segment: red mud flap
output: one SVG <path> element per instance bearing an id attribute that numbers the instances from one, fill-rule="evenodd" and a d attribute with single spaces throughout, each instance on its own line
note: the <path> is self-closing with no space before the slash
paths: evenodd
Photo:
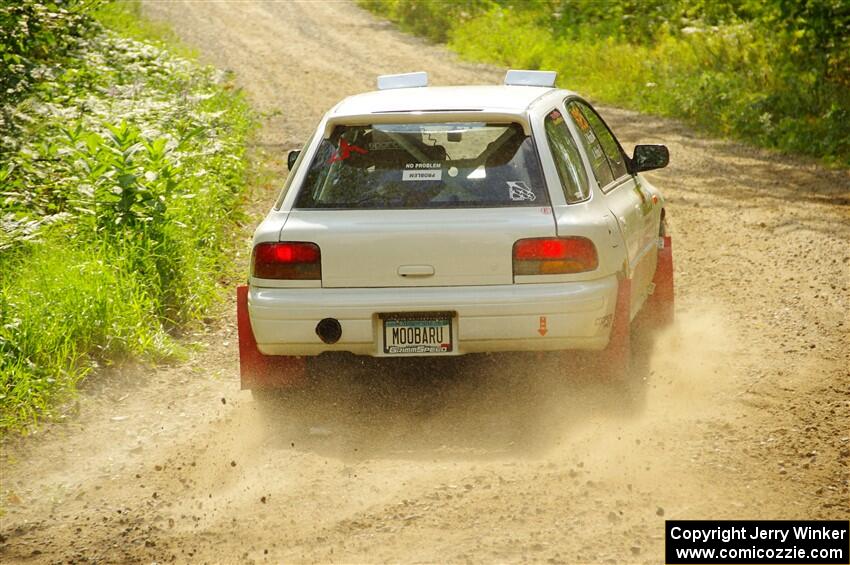
<path id="1" fill-rule="evenodd" d="M 618 287 L 615 308 L 608 345 L 599 354 L 601 369 L 605 377 L 613 379 L 623 378 L 627 376 L 631 367 L 630 307 L 631 279 L 623 278 L 618 281 Z"/>
<path id="2" fill-rule="evenodd" d="M 659 249 L 656 270 L 653 280 L 654 288 L 653 294 L 649 296 L 648 305 L 648 312 L 657 327 L 666 327 L 674 322 L 674 279 L 672 245 L 671 236 L 663 236 L 663 248 Z"/>
<path id="3" fill-rule="evenodd" d="M 305 361 L 303 357 L 287 356 L 270 356 L 262 354 L 258 349 L 255 337 L 251 325 L 248 310 L 248 286 L 242 285 L 237 287 L 237 315 L 239 346 L 241 389 L 264 389 L 285 388 L 301 384 L 305 381 Z"/>

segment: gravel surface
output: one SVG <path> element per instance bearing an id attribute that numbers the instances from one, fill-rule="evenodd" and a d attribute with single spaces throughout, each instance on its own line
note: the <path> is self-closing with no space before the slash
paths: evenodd
<path id="1" fill-rule="evenodd" d="M 207 346 L 182 364 L 157 369 L 123 368 L 90 380 L 71 416 L 27 438 L 7 440 L 3 447 L 0 528 L 0 562 L 195 562 L 658 562 L 663 556 L 663 521 L 672 518 L 847 518 L 850 513 L 850 355 L 848 291 L 850 268 L 850 173 L 703 136 L 674 121 L 603 107 L 602 112 L 629 149 L 636 142 L 664 142 L 671 148 L 671 166 L 648 176 L 668 195 L 677 277 L 677 324 L 664 334 L 641 341 L 634 387 L 625 391 L 601 384 L 579 363 L 566 367 L 550 356 L 519 355 L 464 358 L 460 362 L 380 367 L 348 362 L 310 395 L 295 395 L 275 418 L 260 413 L 249 394 L 238 390 L 235 318 L 231 303 L 198 339 Z M 499 83 L 504 70 L 460 62 L 446 50 L 412 38 L 347 3 L 242 1 L 238 2 L 144 2 L 148 16 L 168 21 L 206 61 L 231 70 L 267 119 L 261 146 L 276 155 L 279 171 L 288 149 L 299 147 L 323 113 L 345 95 L 372 89 L 377 74 L 427 69 L 433 84 Z M 246 264 L 249 232 L 273 201 L 280 179 L 254 189 L 244 252 L 234 259 Z"/>

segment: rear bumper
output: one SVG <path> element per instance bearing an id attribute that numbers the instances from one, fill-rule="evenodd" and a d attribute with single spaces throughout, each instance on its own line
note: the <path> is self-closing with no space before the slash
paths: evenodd
<path id="1" fill-rule="evenodd" d="M 363 288 L 346 289 L 330 288 L 249 288 L 248 300 L 250 319 L 259 351 L 266 355 L 316 355 L 328 351 L 345 351 L 362 355 L 383 356 L 380 313 L 435 311 L 451 311 L 456 313 L 453 330 L 456 337 L 455 355 L 482 352 L 578 349 L 598 350 L 607 346 L 617 293 L 617 277 L 613 275 L 596 281 L 563 283 L 452 287 Z M 322 343 L 315 331 L 317 323 L 324 318 L 337 318 L 342 326 L 342 338 L 333 345 Z"/>

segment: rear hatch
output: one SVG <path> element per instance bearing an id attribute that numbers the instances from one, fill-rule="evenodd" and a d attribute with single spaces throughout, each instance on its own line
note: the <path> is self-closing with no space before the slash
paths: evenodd
<path id="1" fill-rule="evenodd" d="M 282 240 L 315 242 L 321 250 L 322 286 L 329 287 L 463 286 L 509 284 L 513 282 L 512 252 L 514 241 L 530 237 L 554 237 L 555 225 L 551 211 L 547 206 L 481 209 L 399 210 L 296 210 L 292 212 L 283 231 Z"/>
<path id="2" fill-rule="evenodd" d="M 512 248 L 517 239 L 556 236 L 555 223 L 533 141 L 518 124 L 495 124 L 479 122 L 422 123 L 340 126 L 319 146 L 280 237 L 281 241 L 307 241 L 316 243 L 321 251 L 322 285 L 328 287 L 458 286 L 512 284 Z"/>

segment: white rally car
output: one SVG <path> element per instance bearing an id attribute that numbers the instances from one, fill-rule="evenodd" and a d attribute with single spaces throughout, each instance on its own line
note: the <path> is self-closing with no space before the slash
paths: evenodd
<path id="1" fill-rule="evenodd" d="M 576 93 L 554 88 L 555 72 L 508 71 L 504 86 L 428 87 L 425 72 L 378 77 L 379 90 L 346 98 L 325 115 L 303 151 L 290 153 L 290 173 L 279 199 L 255 232 L 248 285 L 237 288 L 241 383 L 247 389 L 281 388 L 304 382 L 315 356 L 328 352 L 345 352 L 374 357 L 453 356 L 479 352 L 597 350 L 612 373 L 628 370 L 630 324 L 642 310 L 663 324 L 673 320 L 672 250 L 665 229 L 665 200 L 639 172 L 666 166 L 669 156 L 664 145 L 638 145 L 630 158 L 597 112 Z"/>

